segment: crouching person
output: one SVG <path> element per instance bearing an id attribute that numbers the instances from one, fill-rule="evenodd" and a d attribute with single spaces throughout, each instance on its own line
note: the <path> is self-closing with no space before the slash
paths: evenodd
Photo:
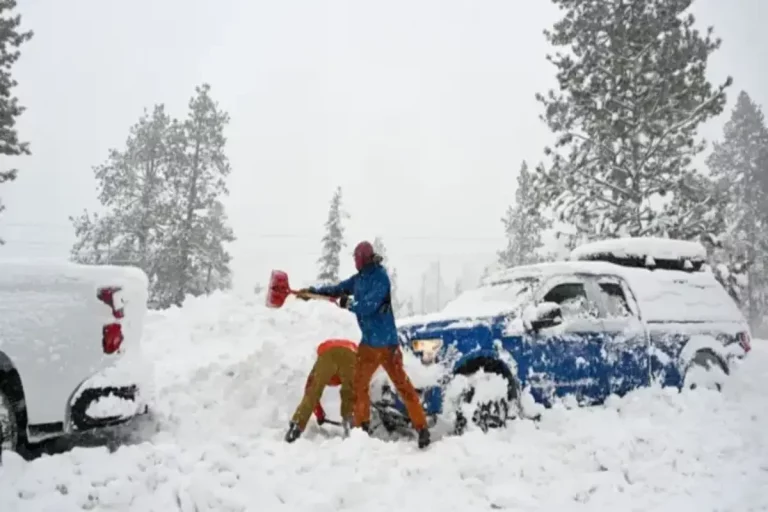
<path id="1" fill-rule="evenodd" d="M 330 339 L 320 344 L 317 349 L 317 359 L 307 379 L 304 395 L 293 416 L 286 434 L 285 439 L 288 443 L 295 441 L 305 429 L 313 411 L 319 424 L 323 424 L 325 420 L 325 413 L 320 403 L 320 399 L 326 386 L 340 386 L 342 424 L 346 435 L 352 422 L 354 402 L 353 386 L 356 360 L 357 344 L 351 341 L 346 340 Z"/>

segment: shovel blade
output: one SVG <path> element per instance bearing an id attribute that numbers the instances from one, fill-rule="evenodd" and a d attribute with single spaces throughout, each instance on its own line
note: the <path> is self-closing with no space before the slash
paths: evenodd
<path id="1" fill-rule="evenodd" d="M 277 270 L 273 270 L 271 274 L 269 284 L 266 295 L 266 306 L 269 308 L 281 308 L 286 299 L 291 292 L 287 273 Z"/>

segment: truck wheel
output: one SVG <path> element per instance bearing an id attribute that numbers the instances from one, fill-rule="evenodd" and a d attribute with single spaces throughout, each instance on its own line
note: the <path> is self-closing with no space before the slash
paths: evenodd
<path id="1" fill-rule="evenodd" d="M 696 353 L 694 357 L 688 365 L 685 373 L 683 387 L 688 390 L 693 390 L 701 387 L 721 391 L 724 385 L 729 373 L 727 366 L 719 357 L 709 350 L 701 350 Z"/>
<path id="2" fill-rule="evenodd" d="M 16 451 L 18 447 L 19 440 L 18 425 L 16 414 L 11 401 L 4 392 L 0 389 L 0 459 L 3 452 Z"/>
<path id="3" fill-rule="evenodd" d="M 482 369 L 486 375 L 500 376 L 508 382 L 506 393 L 491 400 L 478 402 L 475 396 L 475 389 L 471 386 L 461 394 L 460 404 L 472 404 L 471 411 L 471 421 L 484 432 L 496 428 L 502 428 L 506 426 L 506 422 L 510 415 L 510 409 L 517 406 L 518 396 L 517 387 L 496 364 L 491 364 L 484 367 L 474 368 L 463 368 L 456 374 L 470 376 L 476 375 Z M 454 431 L 455 435 L 461 435 L 466 429 L 468 421 L 460 406 L 456 412 Z"/>

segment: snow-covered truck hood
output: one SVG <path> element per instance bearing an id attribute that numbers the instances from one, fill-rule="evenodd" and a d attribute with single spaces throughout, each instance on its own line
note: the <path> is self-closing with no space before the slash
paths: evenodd
<path id="1" fill-rule="evenodd" d="M 472 309 L 464 310 L 460 312 L 450 310 L 403 318 L 397 321 L 398 329 L 417 330 L 450 329 L 464 329 L 495 322 L 501 317 L 513 317 L 515 308 L 506 304 L 485 304 Z"/>

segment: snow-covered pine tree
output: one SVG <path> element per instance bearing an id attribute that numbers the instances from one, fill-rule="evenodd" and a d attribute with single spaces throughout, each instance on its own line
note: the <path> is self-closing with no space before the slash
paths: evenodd
<path id="1" fill-rule="evenodd" d="M 532 176 L 525 161 L 523 162 L 520 169 L 517 180 L 517 189 L 515 195 L 515 204 L 509 206 L 502 221 L 507 242 L 505 249 L 498 253 L 499 263 L 506 268 L 538 262 L 542 259 L 539 251 L 542 246 L 542 232 L 548 228 L 550 223 L 542 214 L 545 205 L 539 205 L 537 201 L 538 197 L 532 189 Z"/>
<path id="2" fill-rule="evenodd" d="M 707 159 L 707 163 L 714 179 L 718 181 L 729 199 L 724 210 L 724 221 L 727 227 L 725 234 L 720 241 L 732 267 L 742 264 L 746 270 L 746 280 L 742 303 L 753 331 L 758 331 L 764 319 L 768 300 L 768 131 L 762 111 L 743 90 L 739 95 L 729 121 L 725 124 L 722 142 L 714 143 L 714 149 Z"/>
<path id="3" fill-rule="evenodd" d="M 85 211 L 77 218 L 70 217 L 75 229 L 76 240 L 71 251 L 73 261 L 90 264 L 129 264 L 143 269 L 150 279 L 150 304 L 155 305 L 158 300 L 158 286 L 162 289 L 163 284 L 158 282 L 158 266 L 163 260 L 171 210 L 168 193 L 164 183 L 170 169 L 169 133 L 173 125 L 162 104 L 156 105 L 151 114 L 145 111 L 136 124 L 131 126 L 124 150 L 110 149 L 106 162 L 94 168 L 99 201 L 106 212 L 100 215 Z"/>
<path id="4" fill-rule="evenodd" d="M 389 265 L 389 260 L 386 248 L 381 237 L 376 237 L 372 243 L 375 253 L 382 257 L 382 263 L 387 269 L 389 275 L 391 286 L 391 293 L 392 307 L 395 314 L 398 314 L 401 308 L 401 303 L 398 298 L 397 275 L 397 269 Z"/>
<path id="5" fill-rule="evenodd" d="M 325 225 L 326 232 L 322 239 L 322 253 L 318 261 L 320 268 L 317 279 L 319 283 L 324 284 L 334 283 L 339 280 L 340 260 L 340 253 L 342 248 L 347 246 L 344 239 L 344 228 L 342 223 L 343 219 L 348 218 L 348 214 L 343 210 L 342 203 L 342 192 L 341 187 L 337 187 L 334 193 Z"/>
<path id="6" fill-rule="evenodd" d="M 23 32 L 19 30 L 21 22 L 21 16 L 13 13 L 17 4 L 16 0 L 0 0 L 0 56 L 0 155 L 7 157 L 26 155 L 30 154 L 28 143 L 20 142 L 16 128 L 16 119 L 24 112 L 24 108 L 18 103 L 18 99 L 14 96 L 12 90 L 18 83 L 12 78 L 11 72 L 13 65 L 18 59 L 20 55 L 19 47 L 25 42 L 31 39 L 33 35 L 32 31 Z M 17 169 L 0 169 L 0 184 L 14 180 L 17 175 Z M 6 209 L 0 200 L 0 212 Z M 0 238 L 0 245 L 4 244 L 2 238 Z"/>
<path id="7" fill-rule="evenodd" d="M 224 132 L 230 117 L 211 97 L 209 83 L 195 87 L 195 94 L 189 101 L 187 119 L 179 125 L 173 147 L 175 160 L 169 175 L 169 184 L 174 192 L 173 228 L 169 238 L 169 248 L 174 256 L 166 261 L 164 272 L 167 281 L 175 283 L 173 298 L 175 304 L 180 305 L 187 295 L 198 296 L 216 289 L 230 287 L 229 255 L 223 245 L 236 239 L 228 225 L 220 198 L 229 194 L 225 181 L 232 170 L 225 152 L 226 140 Z"/>
<path id="8" fill-rule="evenodd" d="M 212 202 L 202 223 L 203 231 L 201 235 L 201 251 L 205 256 L 204 271 L 199 276 L 203 279 L 199 286 L 208 294 L 215 290 L 227 290 L 232 288 L 232 278 L 230 266 L 231 256 L 225 249 L 224 244 L 236 240 L 233 231 L 229 226 L 223 204 L 217 200 Z"/>
<path id="9" fill-rule="evenodd" d="M 710 230 L 708 215 L 719 207 L 718 196 L 692 167 L 692 158 L 704 149 L 704 143 L 697 139 L 697 126 L 723 111 L 726 89 L 731 83 L 730 76 L 721 86 L 713 87 L 706 78 L 707 58 L 721 46 L 709 27 L 704 33 L 694 28 L 694 17 L 687 13 L 693 0 L 600 1 L 552 0 L 565 14 L 545 36 L 553 46 L 565 49 L 547 58 L 556 66 L 559 91 L 536 96 L 545 108 L 544 120 L 557 137 L 555 147 L 544 150 L 552 159 L 550 166 L 538 166 L 533 185 L 544 204 L 552 205 L 560 221 L 570 223 L 589 238 L 667 234 L 690 239 Z"/>

